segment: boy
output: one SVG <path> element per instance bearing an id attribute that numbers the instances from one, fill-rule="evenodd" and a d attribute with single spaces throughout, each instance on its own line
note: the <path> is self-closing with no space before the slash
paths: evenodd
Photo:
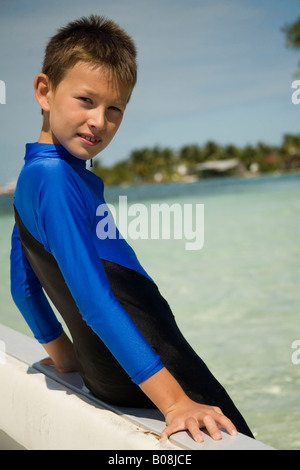
<path id="1" fill-rule="evenodd" d="M 202 442 L 203 438 L 200 428 L 205 427 L 214 439 L 221 439 L 220 427 L 224 428 L 232 435 L 239 431 L 252 436 L 250 430 L 226 393 L 185 340 L 178 329 L 167 302 L 162 298 L 155 284 L 139 263 L 133 251 L 122 237 L 99 239 L 96 235 L 96 211 L 99 204 L 104 204 L 102 180 L 85 168 L 85 164 L 108 145 L 117 131 L 136 81 L 136 50 L 131 38 L 114 23 L 96 15 L 69 23 L 50 40 L 46 50 L 42 72 L 35 78 L 34 85 L 36 98 L 42 110 L 43 124 L 38 142 L 26 146 L 25 164 L 18 179 L 14 204 L 16 224 L 12 238 L 11 267 L 11 289 L 14 300 L 35 335 L 50 356 L 44 363 L 53 364 L 59 371 L 66 372 L 78 369 L 90 391 L 101 400 L 125 406 L 142 407 L 157 406 L 164 414 L 167 426 L 160 437 L 167 437 L 180 430 L 187 429 L 196 441 Z M 73 343 L 68 339 L 44 295 L 43 288 L 64 319 L 71 333 Z"/>

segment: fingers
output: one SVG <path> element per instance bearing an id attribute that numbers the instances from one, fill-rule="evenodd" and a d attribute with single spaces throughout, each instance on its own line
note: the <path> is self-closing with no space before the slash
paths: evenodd
<path id="1" fill-rule="evenodd" d="M 204 438 L 199 428 L 199 425 L 196 419 L 192 418 L 191 418 L 186 422 L 187 426 L 187 429 L 190 433 L 194 440 L 199 443 L 204 442 Z"/>
<path id="2" fill-rule="evenodd" d="M 208 415 L 206 415 L 203 419 L 203 423 L 211 437 L 216 440 L 218 440 L 222 439 L 222 436 L 218 426 L 216 422 L 212 416 Z"/>
<path id="3" fill-rule="evenodd" d="M 225 416 L 219 408 L 211 408 L 205 413 L 201 413 L 196 417 L 191 416 L 180 422 L 177 418 L 169 423 L 161 434 L 161 438 L 168 437 L 174 433 L 184 430 L 188 430 L 195 441 L 200 443 L 204 441 L 204 437 L 199 428 L 205 427 L 210 436 L 215 440 L 221 440 L 222 436 L 220 428 L 224 428 L 229 434 L 233 436 L 237 434 L 237 430 L 231 421 Z"/>
<path id="4" fill-rule="evenodd" d="M 224 428 L 229 434 L 233 436 L 237 435 L 237 430 L 233 423 L 224 415 L 222 414 L 220 414 L 216 420 L 220 427 Z"/>
<path id="5" fill-rule="evenodd" d="M 193 418 L 189 418 L 181 425 L 174 423 L 169 424 L 160 435 L 160 438 L 167 438 L 171 436 L 173 434 L 180 431 L 187 430 L 189 431 L 195 441 L 200 443 L 204 442 L 204 438 L 199 428 L 199 426 L 197 420 Z"/>

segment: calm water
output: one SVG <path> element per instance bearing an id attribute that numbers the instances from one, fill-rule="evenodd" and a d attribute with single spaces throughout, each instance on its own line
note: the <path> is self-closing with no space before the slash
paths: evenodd
<path id="1" fill-rule="evenodd" d="M 186 337 L 226 388 L 242 412 L 258 439 L 279 449 L 300 449 L 300 405 L 299 400 L 300 366 L 292 363 L 292 342 L 300 337 L 299 319 L 300 293 L 300 175 L 265 177 L 248 180 L 232 179 L 208 181 L 192 184 L 166 185 L 124 189 L 116 191 L 112 189 L 107 190 L 106 197 L 108 202 L 118 201 L 118 194 L 128 195 L 129 202 L 144 202 L 150 208 L 150 200 L 196 204 L 203 203 L 205 210 L 205 240 L 203 249 L 196 251 L 185 251 L 185 240 L 140 240 L 130 241 L 143 265 L 158 284 L 163 295 L 167 298 Z M 1 301 L 0 322 L 25 333 L 31 334 L 10 298 L 9 287 L 9 263 L 10 235 L 13 224 L 12 215 L 3 213 L 0 218 L 0 295 Z"/>

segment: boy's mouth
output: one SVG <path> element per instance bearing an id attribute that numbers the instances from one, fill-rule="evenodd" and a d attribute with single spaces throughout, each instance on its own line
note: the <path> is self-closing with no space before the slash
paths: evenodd
<path id="1" fill-rule="evenodd" d="M 83 142 L 89 145 L 96 145 L 102 141 L 102 139 L 98 137 L 94 136 L 90 134 L 84 134 L 80 133 L 78 135 Z"/>

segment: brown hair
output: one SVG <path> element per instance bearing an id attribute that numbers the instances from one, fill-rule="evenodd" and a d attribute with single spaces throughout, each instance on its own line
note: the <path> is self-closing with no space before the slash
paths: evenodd
<path id="1" fill-rule="evenodd" d="M 136 49 L 135 45 L 131 37 L 114 22 L 103 17 L 95 15 L 87 17 L 83 17 L 70 23 L 58 30 L 57 34 L 52 37 L 46 47 L 44 60 L 42 70 L 49 78 L 53 88 L 55 90 L 69 69 L 73 67 L 77 62 L 81 61 L 89 63 L 96 67 L 105 66 L 117 79 L 133 88 L 136 82 L 137 76 Z"/>

